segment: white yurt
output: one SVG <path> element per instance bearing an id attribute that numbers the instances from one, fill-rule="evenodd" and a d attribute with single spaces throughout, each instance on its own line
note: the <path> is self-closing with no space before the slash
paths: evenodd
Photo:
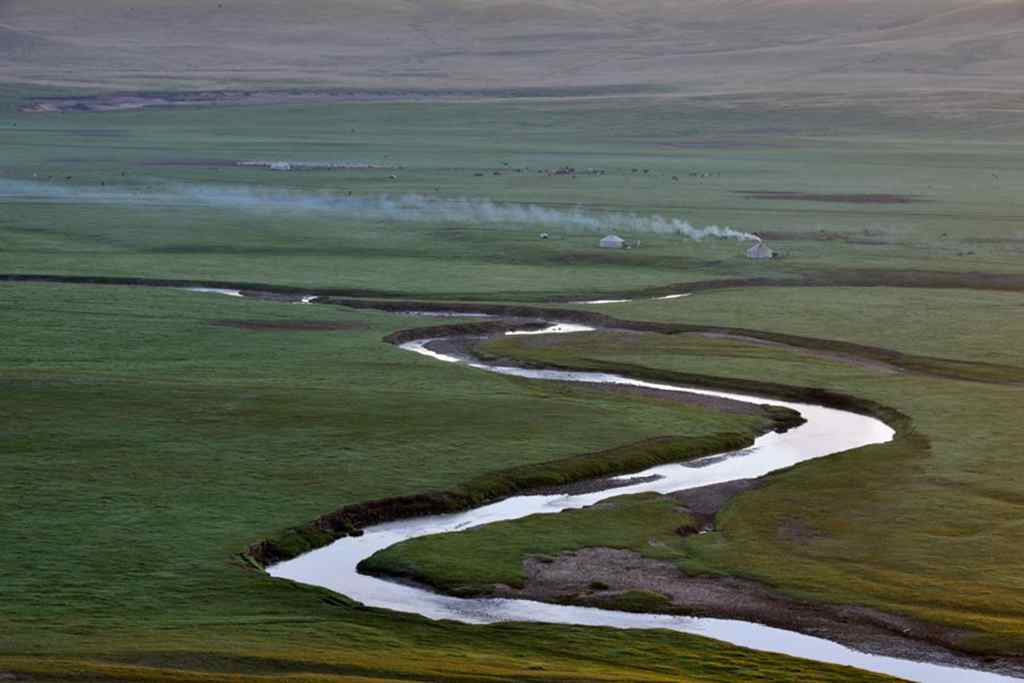
<path id="1" fill-rule="evenodd" d="M 766 246 L 763 241 L 759 240 L 751 248 L 746 251 L 747 257 L 753 259 L 769 259 L 774 257 L 774 253 L 773 250 Z"/>
<path id="2" fill-rule="evenodd" d="M 600 240 L 599 245 L 602 248 L 608 248 L 619 249 L 623 248 L 625 244 L 625 240 L 618 236 L 611 233 Z"/>

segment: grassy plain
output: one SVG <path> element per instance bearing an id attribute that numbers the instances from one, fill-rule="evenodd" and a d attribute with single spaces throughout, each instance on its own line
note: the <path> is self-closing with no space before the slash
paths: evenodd
<path id="1" fill-rule="evenodd" d="M 642 248 L 614 254 L 596 248 L 597 234 L 518 224 L 471 225 L 443 220 L 403 223 L 364 219 L 287 204 L 278 209 L 246 210 L 242 201 L 219 208 L 188 202 L 103 203 L 22 197 L 6 203 L 0 222 L 0 271 L 200 278 L 370 289 L 407 295 L 532 300 L 556 295 L 590 296 L 715 277 L 790 276 L 809 270 L 912 269 L 1021 273 L 1024 238 L 1019 220 L 1024 173 L 1017 162 L 1023 148 L 1016 128 L 997 115 L 980 118 L 975 139 L 965 142 L 955 121 L 880 112 L 870 107 L 792 109 L 774 104 L 722 99 L 609 98 L 580 101 L 401 103 L 159 110 L 55 115 L 19 114 L 13 108 L 31 92 L 8 88 L 0 102 L 0 193 L 4 179 L 41 182 L 68 190 L 161 190 L 178 183 L 211 188 L 367 195 L 416 193 L 434 197 L 535 203 L 550 208 L 651 213 L 775 235 L 770 243 L 786 255 L 785 260 L 758 264 L 742 257 L 743 244 L 623 231 L 626 238 L 642 240 Z M 741 190 L 910 194 L 924 201 L 904 204 L 829 203 L 755 198 Z M 373 163 L 394 169 L 286 172 L 231 165 L 253 159 Z M 551 176 L 536 171 L 564 166 L 605 169 L 605 175 Z M 554 233 L 550 241 L 537 240 L 540 230 Z"/>
<path id="2" fill-rule="evenodd" d="M 52 679 L 90 677 L 110 680 L 258 680 L 285 674 L 329 680 L 675 680 L 726 681 L 743 670 L 781 679 L 796 675 L 814 680 L 873 680 L 868 676 L 676 636 L 518 626 L 474 628 L 355 608 L 343 598 L 269 579 L 237 558 L 247 544 L 345 503 L 444 487 L 517 463 L 539 462 L 660 434 L 701 434 L 758 428 L 760 420 L 494 376 L 425 360 L 379 342 L 392 329 L 428 323 L 426 319 L 246 300 L 183 291 L 40 285 L 4 285 L 0 312 L 5 336 L 0 414 L 4 425 L 2 500 L 3 586 L 0 668 Z M 338 331 L 246 330 L 210 321 L 330 322 L 352 328 Z"/>
<path id="3" fill-rule="evenodd" d="M 8 284 L 0 288 L 3 440 L 1 668 L 43 675 L 170 680 L 277 676 L 433 680 L 872 680 L 869 676 L 672 635 L 515 625 L 473 628 L 354 608 L 341 598 L 267 579 L 234 558 L 248 544 L 349 502 L 447 487 L 506 466 L 509 452 L 534 463 L 663 434 L 703 434 L 756 427 L 750 420 L 489 376 L 400 353 L 378 341 L 389 332 L 424 320 L 164 291 Z M 958 122 L 856 107 L 796 109 L 763 100 L 634 98 L 564 101 L 370 103 L 53 115 L 16 114 L 16 103 L 41 91 L 6 87 L 0 102 L 0 272 L 232 279 L 472 300 L 528 300 L 584 296 L 711 278 L 797 275 L 808 270 L 862 268 L 1022 273 L 1019 122 L 999 112 L 979 117 L 974 140 L 963 140 Z M 830 459 L 776 477 L 773 485 L 741 499 L 709 542 L 688 547 L 688 567 L 753 576 L 815 598 L 855 600 L 980 629 L 979 649 L 1016 650 L 1020 643 L 1016 470 L 1018 388 L 894 375 L 718 342 L 600 335 L 573 341 L 562 358 L 836 387 L 904 409 L 933 442 L 930 454 L 886 450 Z M 604 309 L 624 317 L 729 324 L 866 343 L 941 356 L 1018 365 L 1016 295 L 961 291 L 780 289 L 732 292 Z M 566 232 L 538 241 L 536 226 L 365 221 L 291 207 L 267 212 L 183 204 L 103 203 L 6 197 L 6 181 L 51 183 L 63 188 L 159 190 L 175 183 L 363 195 L 408 192 L 677 216 L 755 231 L 774 230 L 785 259 L 760 264 L 743 259 L 741 244 L 642 234 L 643 248 L 616 254 L 596 249 L 596 234 Z M 740 190 L 914 194 L 929 201 L 903 204 L 828 203 L 750 198 Z M 212 319 L 353 321 L 366 327 L 337 332 L 251 331 L 207 324 Z M 230 164 L 245 159 L 371 162 L 395 169 L 282 173 Z M 812 515 L 824 539 L 798 548 L 776 536 L 778 519 Z M 553 176 L 535 172 L 565 165 L 606 169 L 605 175 Z"/>

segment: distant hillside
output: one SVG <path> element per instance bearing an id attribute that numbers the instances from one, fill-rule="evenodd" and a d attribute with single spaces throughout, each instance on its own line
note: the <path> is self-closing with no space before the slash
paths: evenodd
<path id="1" fill-rule="evenodd" d="M 0 0 L 0 78 L 7 80 L 129 88 L 307 84 L 430 89 L 440 88 L 601 86 L 630 84 L 668 86 L 690 94 L 793 92 L 961 93 L 960 101 L 985 103 L 989 96 L 1003 99 L 1024 84 L 1024 1 L 1020 0 L 387 0 L 25 0 Z M 977 100 L 962 95 L 968 91 L 982 94 Z"/>

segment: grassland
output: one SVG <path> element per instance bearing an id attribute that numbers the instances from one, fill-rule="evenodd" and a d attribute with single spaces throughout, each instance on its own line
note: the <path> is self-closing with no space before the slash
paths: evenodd
<path id="1" fill-rule="evenodd" d="M 759 419 L 529 383 L 436 364 L 380 343 L 380 336 L 394 328 L 426 323 L 423 319 L 246 300 L 178 291 L 38 285 L 6 285 L 0 309 L 8 336 L 2 352 L 3 484 L 4 602 L 0 667 L 49 679 L 86 676 L 108 680 L 255 680 L 287 674 L 347 680 L 678 680 L 680 669 L 693 680 L 727 680 L 738 671 L 839 680 L 871 680 L 866 676 L 674 636 L 515 626 L 479 629 L 357 609 L 339 597 L 269 579 L 237 558 L 247 544 L 348 502 L 444 487 L 508 466 L 510 452 L 524 465 L 661 434 L 697 435 L 759 428 Z M 341 331 L 251 330 L 223 325 L 226 320 L 316 321 L 349 327 Z"/>
<path id="2" fill-rule="evenodd" d="M 48 183 L 67 190 L 117 188 L 160 190 L 179 182 L 202 187 L 364 195 L 416 193 L 445 198 L 474 197 L 568 209 L 579 207 L 686 218 L 697 225 L 720 224 L 778 235 L 770 240 L 787 258 L 767 264 L 744 260 L 740 244 L 626 232 L 625 237 L 642 240 L 643 248 L 614 254 L 596 248 L 596 234 L 554 230 L 554 240 L 537 240 L 538 227 L 523 224 L 469 225 L 442 221 L 398 224 L 305 210 L 292 203 L 275 210 L 244 210 L 241 202 L 219 208 L 197 204 L 77 202 L 73 199 L 7 202 L 0 223 L 0 271 L 221 279 L 307 286 L 359 288 L 410 295 L 504 299 L 591 296 L 720 277 L 786 277 L 810 270 L 928 270 L 1021 273 L 1019 140 L 1013 127 L 994 114 L 978 127 L 978 141 L 964 142 L 952 122 L 880 113 L 869 108 L 790 110 L 774 105 L 722 100 L 610 98 L 598 101 L 482 103 L 396 103 L 45 115 L 16 114 L 13 109 L 30 92 L 9 89 L 1 103 L 0 133 L 5 153 L 0 169 L 4 179 Z M 928 201 L 906 204 L 827 204 L 757 199 L 738 190 L 794 190 L 916 195 Z M 367 162 L 390 167 L 379 170 L 278 172 L 231 164 L 246 159 Z M 606 169 L 605 175 L 550 176 L 536 171 L 564 166 Z M 235 126 L 236 111 L 244 111 L 245 127 Z"/>
<path id="3" fill-rule="evenodd" d="M 427 321 L 323 306 L 303 307 L 170 291 L 18 284 L 0 286 L 3 448 L 1 670 L 34 671 L 40 676 L 155 680 L 300 677 L 394 680 L 873 680 L 869 676 L 672 635 L 516 625 L 473 628 L 356 608 L 337 596 L 269 580 L 236 558 L 247 545 L 349 503 L 452 487 L 507 467 L 509 451 L 522 463 L 540 463 L 667 434 L 693 437 L 759 428 L 758 421 L 581 390 L 538 386 L 417 359 L 379 342 L 388 333 Z M 541 242 L 536 226 L 366 221 L 314 211 L 2 198 L 0 272 L 218 279 L 486 301 L 565 299 L 728 277 L 785 277 L 846 268 L 1022 274 L 1020 123 L 1004 111 L 977 118 L 972 141 L 955 121 L 883 111 L 871 106 L 791 108 L 775 100 L 631 98 L 567 101 L 361 103 L 42 116 L 15 112 L 24 98 L 67 91 L 4 87 L 0 104 L 0 181 L 39 182 L 67 188 L 157 190 L 176 184 L 367 195 L 407 192 L 676 216 L 776 234 L 771 241 L 787 258 L 762 264 L 741 258 L 742 244 L 642 234 L 643 248 L 616 254 L 596 249 L 596 235 L 565 231 Z M 563 362 L 637 366 L 832 388 L 886 403 L 909 414 L 932 444 L 928 452 L 885 449 L 830 459 L 773 478 L 772 485 L 739 500 L 707 541 L 687 543 L 685 569 L 746 575 L 813 599 L 857 601 L 979 631 L 969 646 L 994 653 L 1020 651 L 1021 579 L 1017 566 L 1019 388 L 883 372 L 775 349 L 688 337 L 594 335 L 554 349 L 501 348 Z M 724 292 L 602 309 L 624 318 L 729 325 L 886 347 L 916 354 L 1018 366 L 1018 294 L 966 291 L 783 288 Z M 741 190 L 908 194 L 929 200 L 905 204 L 816 203 L 753 198 Z M 246 159 L 371 162 L 386 170 L 279 172 L 229 163 Z M 280 319 L 352 324 L 337 332 L 251 331 L 209 321 Z M 821 536 L 804 545 L 778 538 L 779 520 L 810 517 Z M 605 175 L 554 176 L 535 172 L 565 165 L 606 169 Z M 521 549 L 501 557 L 514 567 Z"/>

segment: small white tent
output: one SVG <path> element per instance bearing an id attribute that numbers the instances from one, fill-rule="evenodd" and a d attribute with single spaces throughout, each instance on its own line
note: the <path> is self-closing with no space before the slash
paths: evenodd
<path id="1" fill-rule="evenodd" d="M 769 259 L 774 257 L 774 253 L 773 250 L 766 246 L 763 241 L 758 240 L 755 245 L 746 251 L 747 257 L 753 259 Z"/>
<path id="2" fill-rule="evenodd" d="M 610 234 L 600 240 L 599 245 L 602 248 L 606 248 L 619 249 L 623 248 L 625 244 L 625 240 L 618 236 L 613 234 Z"/>

